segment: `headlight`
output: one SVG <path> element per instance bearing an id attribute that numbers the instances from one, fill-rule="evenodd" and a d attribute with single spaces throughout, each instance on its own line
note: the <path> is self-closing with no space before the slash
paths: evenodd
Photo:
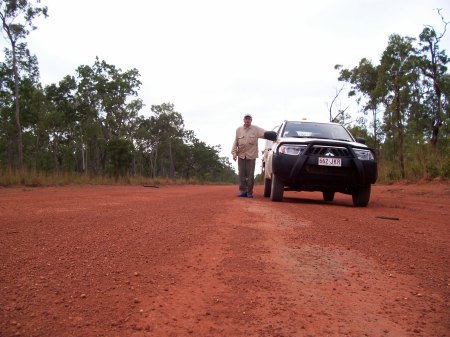
<path id="1" fill-rule="evenodd" d="M 305 150 L 306 146 L 304 145 L 299 145 L 285 144 L 281 144 L 278 149 L 278 153 L 282 154 L 293 155 L 298 155 L 302 153 Z"/>
<path id="2" fill-rule="evenodd" d="M 363 160 L 374 160 L 374 156 L 372 152 L 369 150 L 357 149 L 353 149 L 358 159 Z"/>

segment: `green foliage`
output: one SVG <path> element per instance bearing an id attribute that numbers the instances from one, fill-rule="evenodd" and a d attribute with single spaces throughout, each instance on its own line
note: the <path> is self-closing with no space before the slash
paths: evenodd
<path id="1" fill-rule="evenodd" d="M 444 160 L 441 167 L 440 171 L 439 176 L 446 179 L 450 179 L 450 159 L 447 158 L 447 160 Z"/>
<path id="2" fill-rule="evenodd" d="M 361 126 L 355 125 L 352 126 L 347 129 L 352 133 L 352 134 L 355 138 L 359 138 L 364 140 L 366 145 L 373 148 L 375 147 L 375 141 L 372 135 L 370 135 L 367 129 Z"/>
<path id="3" fill-rule="evenodd" d="M 131 142 L 129 139 L 118 137 L 113 137 L 109 142 L 107 147 L 110 163 L 110 173 L 115 179 L 117 181 L 119 177 L 123 177 L 127 174 L 131 164 L 133 147 Z"/>
<path id="4" fill-rule="evenodd" d="M 136 97 L 140 85 L 138 70 L 123 71 L 97 58 L 93 66 L 81 66 L 77 68 L 76 76 L 66 76 L 57 84 L 52 84 L 42 89 L 39 84 L 33 82 L 33 76 L 24 76 L 20 83 L 20 91 L 25 162 L 28 174 L 34 172 L 65 174 L 75 173 L 84 174 L 92 179 L 97 176 L 111 176 L 116 182 L 125 179 L 131 181 L 132 177 L 141 176 L 154 178 L 165 177 L 173 180 L 186 179 L 200 182 L 213 181 L 219 182 L 234 181 L 236 176 L 230 163 L 219 156 L 220 147 L 211 147 L 196 139 L 193 131 L 185 129 L 182 115 L 176 111 L 172 103 L 151 106 L 151 117 L 138 116 L 143 106 L 142 101 Z M 0 168 L 11 167 L 10 158 L 15 155 L 14 139 L 15 135 L 14 120 L 14 107 L 10 100 L 13 95 L 13 83 L 9 62 L 0 63 L 0 72 L 8 76 L 0 85 L 0 111 L 2 115 L 0 141 Z M 30 59 L 31 65 L 36 59 Z"/>
<path id="5" fill-rule="evenodd" d="M 184 122 L 181 114 L 174 110 L 174 104 L 165 103 L 161 105 L 155 105 L 150 108 L 154 114 L 148 118 L 139 118 L 135 139 L 139 155 L 138 160 L 140 174 L 147 174 L 151 177 L 162 176 L 172 178 L 182 178 L 190 180 L 224 182 L 233 182 L 236 176 L 231 164 L 225 159 L 219 157 L 220 147 L 209 146 L 196 138 L 193 131 L 184 129 Z"/>
<path id="6" fill-rule="evenodd" d="M 14 84 L 13 90 L 11 90 L 14 103 L 14 118 L 15 136 L 11 138 L 12 143 L 11 147 L 15 147 L 14 151 L 9 151 L 8 164 L 10 167 L 17 166 L 22 173 L 24 171 L 23 162 L 23 147 L 22 134 L 20 97 L 19 94 L 21 76 L 24 72 L 29 75 L 29 79 L 34 83 L 37 79 L 37 75 L 36 68 L 32 65 L 37 64 L 36 58 L 31 55 L 28 50 L 25 43 L 19 43 L 20 40 L 26 38 L 30 31 L 36 29 L 32 21 L 41 15 L 47 18 L 47 7 L 39 7 L 40 0 L 35 1 L 20 0 L 2 0 L 0 3 L 0 18 L 2 29 L 5 34 L 11 48 L 10 50 L 6 49 L 5 54 L 7 62 L 10 61 L 10 71 L 5 75 L 12 75 L 13 81 L 7 81 Z"/>
<path id="7" fill-rule="evenodd" d="M 20 96 L 25 163 L 28 175 L 36 171 L 37 180 L 42 181 L 45 174 L 54 177 L 62 175 L 83 174 L 91 180 L 99 176 L 109 176 L 116 181 L 131 181 L 133 177 L 146 176 L 154 178 L 163 177 L 179 181 L 183 179 L 200 182 L 213 181 L 219 182 L 234 181 L 236 176 L 230 163 L 218 156 L 220 148 L 209 146 L 195 138 L 194 131 L 185 130 L 182 115 L 176 111 L 172 103 L 151 106 L 151 117 L 138 116 L 144 104 L 136 96 L 140 85 L 138 70 L 123 71 L 97 58 L 93 66 L 81 66 L 77 68 L 75 76 L 66 76 L 59 83 L 49 85 L 43 89 L 35 81 L 37 72 L 37 59 L 30 57 L 20 84 Z M 5 81 L 1 81 L 0 86 L 0 169 L 12 168 L 11 159 L 16 155 L 13 95 L 14 95 L 14 83 L 8 54 L 5 62 L 0 64 L 0 73 L 4 75 Z M 22 183 L 30 183 L 26 178 Z"/>
<path id="8" fill-rule="evenodd" d="M 450 90 L 448 69 L 449 59 L 444 50 L 440 50 L 440 43 L 444 37 L 448 23 L 440 16 L 444 25 L 443 33 L 437 33 L 433 27 L 426 26 L 417 39 L 394 34 L 389 37 L 388 45 L 383 52 L 379 65 L 374 65 L 364 57 L 354 69 L 346 69 L 341 65 L 334 66 L 339 72 L 338 80 L 351 84 L 348 96 L 355 99 L 361 108 L 361 113 L 365 116 L 372 111 L 372 131 L 367 130 L 364 121 L 350 128 L 355 135 L 367 139 L 367 144 L 377 151 L 379 162 L 379 176 L 381 180 L 414 179 L 432 179 L 439 176 L 448 177 L 449 140 L 449 114 Z M 366 119 L 357 117 L 358 122 Z"/>

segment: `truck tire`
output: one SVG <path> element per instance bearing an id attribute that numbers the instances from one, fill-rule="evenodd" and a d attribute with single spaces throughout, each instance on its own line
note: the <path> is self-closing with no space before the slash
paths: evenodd
<path id="1" fill-rule="evenodd" d="M 273 201 L 282 201 L 283 197 L 284 189 L 284 185 L 282 181 L 274 174 L 272 174 L 271 185 L 271 189 L 270 200 Z"/>
<path id="2" fill-rule="evenodd" d="M 370 199 L 371 187 L 371 185 L 366 186 L 358 187 L 352 194 L 353 205 L 356 207 L 366 207 Z"/>
<path id="3" fill-rule="evenodd" d="M 325 191 L 321 192 L 323 193 L 323 200 L 326 201 L 330 202 L 334 200 L 335 192 L 333 191 Z"/>
<path id="4" fill-rule="evenodd" d="M 264 189 L 263 196 L 266 197 L 270 197 L 271 193 L 271 180 L 267 178 L 265 178 L 264 181 Z"/>

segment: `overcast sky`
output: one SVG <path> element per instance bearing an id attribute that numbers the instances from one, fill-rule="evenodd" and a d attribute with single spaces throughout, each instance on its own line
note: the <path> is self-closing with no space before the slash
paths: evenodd
<path id="1" fill-rule="evenodd" d="M 327 121 L 328 107 L 339 85 L 334 64 L 341 64 L 346 68 L 353 68 L 364 56 L 377 65 L 392 33 L 417 37 L 425 25 L 432 25 L 439 32 L 443 26 L 435 8 L 441 8 L 446 21 L 450 21 L 450 0 L 325 0 L 315 1 L 289 0 L 79 0 L 42 0 L 42 4 L 48 6 L 49 15 L 48 19 L 36 21 L 38 28 L 28 36 L 29 48 L 38 58 L 43 85 L 59 82 L 66 75 L 75 75 L 76 68 L 81 65 L 93 66 L 96 56 L 124 71 L 134 68 L 139 70 L 142 85 L 139 94 L 146 106 L 141 114 L 149 116 L 151 104 L 174 103 L 176 111 L 182 114 L 187 129 L 193 130 L 197 137 L 209 145 L 222 145 L 222 156 L 229 156 L 236 127 L 241 125 L 244 113 L 253 114 L 253 124 L 269 130 L 283 120 L 306 117 L 311 120 Z M 450 30 L 442 47 L 450 53 Z M 354 103 L 347 111 L 356 111 L 358 107 Z"/>

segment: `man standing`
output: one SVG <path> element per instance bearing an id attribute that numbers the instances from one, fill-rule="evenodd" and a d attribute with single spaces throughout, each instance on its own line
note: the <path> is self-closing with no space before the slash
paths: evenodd
<path id="1" fill-rule="evenodd" d="M 249 113 L 244 116 L 244 125 L 237 128 L 234 142 L 233 143 L 232 150 L 233 160 L 238 159 L 238 171 L 240 183 L 239 188 L 240 192 L 239 197 L 244 197 L 253 198 L 254 175 L 256 159 L 258 156 L 258 138 L 264 138 L 265 134 L 265 130 L 255 125 L 251 125 L 252 121 L 252 117 Z"/>

